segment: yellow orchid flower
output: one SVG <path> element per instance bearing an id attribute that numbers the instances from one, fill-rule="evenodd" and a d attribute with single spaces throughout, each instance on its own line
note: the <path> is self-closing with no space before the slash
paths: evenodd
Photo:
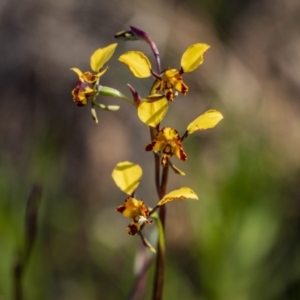
<path id="1" fill-rule="evenodd" d="M 197 200 L 198 198 L 194 191 L 187 187 L 180 188 L 169 193 L 164 196 L 151 211 L 146 205 L 142 199 L 139 200 L 135 199 L 133 195 L 138 186 L 142 176 L 142 170 L 139 165 L 128 161 L 117 163 L 112 173 L 112 177 L 115 183 L 121 190 L 129 195 L 125 200 L 123 204 L 117 207 L 116 211 L 121 213 L 124 217 L 132 219 L 132 222 L 128 225 L 126 229 L 129 234 L 132 235 L 139 233 L 144 243 L 151 251 L 156 252 L 150 244 L 146 241 L 141 232 L 143 225 L 152 223 L 153 221 L 148 219 L 161 206 L 173 201 L 178 200 L 192 199 Z"/>
<path id="2" fill-rule="evenodd" d="M 130 223 L 126 230 L 130 235 L 134 235 L 139 232 L 143 224 L 149 224 L 153 222 L 147 218 L 150 216 L 148 207 L 145 204 L 143 200 L 139 200 L 135 199 L 132 195 L 138 187 L 143 173 L 141 167 L 137 164 L 128 161 L 124 161 L 117 164 L 114 169 L 112 173 L 112 177 L 116 185 L 124 192 L 129 195 L 126 199 L 123 205 L 118 206 L 115 210 L 123 214 L 123 216 L 134 220 Z"/>
<path id="3" fill-rule="evenodd" d="M 78 76 L 78 80 L 82 82 L 93 84 L 94 83 L 107 71 L 108 67 L 107 66 L 104 70 L 95 74 L 92 73 L 88 71 L 84 72 L 77 68 L 71 68 L 71 70 L 75 72 Z"/>
<path id="4" fill-rule="evenodd" d="M 95 88 L 95 84 L 99 82 L 100 77 L 107 71 L 108 67 L 102 69 L 104 65 L 112 56 L 117 45 L 116 43 L 103 48 L 98 49 L 91 55 L 90 62 L 91 69 L 96 73 L 92 73 L 88 71 L 83 72 L 78 68 L 71 68 L 71 70 L 75 72 L 78 76 L 78 80 L 76 86 L 72 91 L 73 101 L 79 106 L 83 106 L 87 104 L 88 98 L 96 94 Z"/>
<path id="5" fill-rule="evenodd" d="M 130 223 L 126 230 L 131 235 L 135 235 L 140 229 L 143 223 L 144 224 L 149 224 L 153 222 L 149 220 L 148 221 L 149 213 L 149 209 L 145 204 L 143 200 L 138 200 L 132 197 L 128 197 L 125 201 L 124 204 L 117 207 L 116 210 L 117 211 L 123 214 L 125 217 L 133 219 L 133 222 Z"/>
<path id="6" fill-rule="evenodd" d="M 152 67 L 150 62 L 148 58 L 142 52 L 138 51 L 130 51 L 120 56 L 119 60 L 129 67 L 130 71 L 138 78 L 147 78 L 152 74 L 156 79 L 152 87 L 153 93 L 158 93 L 162 92 L 165 96 L 168 101 L 173 101 L 175 96 L 174 90 L 178 91 L 184 95 L 186 95 L 188 91 L 188 87 L 183 81 L 182 73 L 192 72 L 203 63 L 203 57 L 204 53 L 208 50 L 210 46 L 206 44 L 198 43 L 190 46 L 183 54 L 181 60 L 181 69 L 174 69 L 168 68 L 161 74 L 156 74 L 152 71 Z"/>
<path id="7" fill-rule="evenodd" d="M 175 155 L 184 162 L 187 158 L 187 156 L 182 146 L 182 142 L 180 137 L 179 134 L 176 129 L 171 128 L 167 127 L 163 127 L 157 134 L 155 138 L 150 144 L 146 145 L 145 150 L 148 151 L 160 152 L 162 155 L 161 164 L 165 167 L 169 160 L 173 155 Z"/>
<path id="8" fill-rule="evenodd" d="M 83 106 L 87 104 L 88 100 L 88 98 L 94 95 L 94 90 L 89 84 L 79 81 L 78 81 L 75 88 L 73 89 L 71 93 L 72 93 L 74 104 L 75 102 L 77 106 Z"/>
<path id="9" fill-rule="evenodd" d="M 156 80 L 153 85 L 151 89 L 155 91 L 155 93 L 163 92 L 165 96 L 168 101 L 174 101 L 175 95 L 174 89 L 178 91 L 184 95 L 186 95 L 188 91 L 188 86 L 183 82 L 183 78 L 182 76 L 183 72 L 181 70 L 173 69 L 168 69 L 162 74 L 161 78 Z"/>

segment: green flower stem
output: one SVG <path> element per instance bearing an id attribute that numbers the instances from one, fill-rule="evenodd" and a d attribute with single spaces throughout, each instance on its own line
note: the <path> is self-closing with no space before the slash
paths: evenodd
<path id="1" fill-rule="evenodd" d="M 155 219 L 158 231 L 158 239 L 157 252 L 155 270 L 154 284 L 153 287 L 152 300 L 162 300 L 163 298 L 163 292 L 165 273 L 165 246 L 164 229 L 164 225 L 166 213 L 166 209 L 164 204 L 161 208 L 160 206 L 159 214 L 159 218 Z"/>
<path id="2" fill-rule="evenodd" d="M 155 220 L 158 232 L 158 242 L 159 248 L 163 249 L 165 252 L 165 240 L 164 231 L 164 227 L 161 221 L 161 218 L 155 218 Z M 166 207 L 164 205 L 160 207 L 161 209 Z"/>
<path id="3" fill-rule="evenodd" d="M 164 205 L 159 208 L 159 222 L 157 222 L 158 234 L 158 238 L 157 253 L 155 271 L 154 284 L 153 289 L 152 300 L 163 300 L 163 293 L 165 274 L 165 245 L 164 232 L 165 228 L 166 210 L 166 206 Z M 168 177 L 169 169 L 168 165 L 163 168 L 162 179 L 160 187 L 160 193 L 161 191 L 160 200 L 165 196 L 166 192 Z"/>

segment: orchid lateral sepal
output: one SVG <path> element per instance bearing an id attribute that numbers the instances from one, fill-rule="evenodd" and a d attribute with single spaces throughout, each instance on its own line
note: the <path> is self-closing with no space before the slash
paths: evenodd
<path id="1" fill-rule="evenodd" d="M 143 235 L 141 229 L 138 233 L 138 235 L 139 235 L 144 246 L 150 250 L 152 252 L 156 254 L 156 250 L 150 243 Z"/>
<path id="2" fill-rule="evenodd" d="M 96 111 L 93 105 L 92 106 L 91 111 L 92 117 L 96 124 L 98 124 L 98 119 Z"/>
<path id="3" fill-rule="evenodd" d="M 168 159 L 168 164 L 175 173 L 182 176 L 185 176 L 186 174 L 178 168 L 169 160 Z"/>

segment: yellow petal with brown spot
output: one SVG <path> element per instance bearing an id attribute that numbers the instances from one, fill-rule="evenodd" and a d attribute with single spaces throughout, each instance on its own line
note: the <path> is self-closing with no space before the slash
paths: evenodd
<path id="1" fill-rule="evenodd" d="M 171 202 L 177 200 L 184 200 L 189 199 L 194 200 L 198 200 L 198 198 L 195 192 L 191 189 L 187 187 L 183 187 L 181 188 L 173 191 L 167 194 L 158 202 L 157 206 L 161 206 L 169 202 Z"/>

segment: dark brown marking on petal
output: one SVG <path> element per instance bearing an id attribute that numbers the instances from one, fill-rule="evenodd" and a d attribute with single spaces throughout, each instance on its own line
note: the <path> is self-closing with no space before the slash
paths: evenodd
<path id="1" fill-rule="evenodd" d="M 149 211 L 150 213 L 149 209 L 144 202 L 143 202 L 140 209 L 141 215 L 142 215 L 146 218 L 150 217 L 149 216 Z"/>
<path id="2" fill-rule="evenodd" d="M 174 102 L 174 94 L 172 89 L 168 89 L 167 92 L 165 89 L 165 95 L 167 100 L 172 102 L 173 100 Z"/>
<path id="3" fill-rule="evenodd" d="M 176 137 L 175 137 L 177 141 L 180 141 L 180 137 L 179 132 L 175 129 L 173 129 L 174 133 L 175 133 Z M 181 147 L 181 142 L 180 145 Z M 177 142 L 177 144 L 178 144 L 178 143 Z"/>
<path id="4" fill-rule="evenodd" d="M 161 80 L 155 89 L 156 93 L 160 92 L 162 89 L 162 82 Z"/>
<path id="5" fill-rule="evenodd" d="M 97 78 L 96 77 L 95 75 L 90 72 L 84 72 L 83 75 L 84 80 L 89 83 L 91 83 L 95 82 Z"/>
<path id="6" fill-rule="evenodd" d="M 133 222 L 134 223 L 132 223 L 126 228 L 127 232 L 131 235 L 133 235 L 137 234 L 140 228 L 141 227 L 137 224 Z"/>
<path id="7" fill-rule="evenodd" d="M 78 107 L 82 107 L 86 105 L 87 104 L 85 104 L 81 101 L 76 99 L 76 102 L 74 99 L 74 101 Z"/>
<path id="8" fill-rule="evenodd" d="M 79 107 L 82 107 L 86 105 L 86 103 L 84 103 L 84 101 L 78 97 L 74 97 L 73 100 L 75 104 Z M 86 101 L 87 103 L 87 99 L 85 99 Z"/>
<path id="9" fill-rule="evenodd" d="M 116 209 L 116 211 L 121 212 L 119 213 L 123 213 L 126 208 L 125 209 L 125 205 L 120 205 L 122 206 L 118 206 Z"/>
<path id="10" fill-rule="evenodd" d="M 152 151 L 154 146 L 155 146 L 156 142 L 156 138 L 154 141 L 146 145 L 145 150 L 148 151 Z"/>
<path id="11" fill-rule="evenodd" d="M 73 97 L 74 102 L 76 98 L 77 99 L 78 98 L 79 90 L 78 88 L 74 88 L 71 92 L 71 93 Z"/>
<path id="12" fill-rule="evenodd" d="M 184 95 L 186 95 L 188 90 L 188 88 L 182 81 L 181 86 L 181 93 Z"/>
<path id="13" fill-rule="evenodd" d="M 168 155 L 172 154 L 172 147 L 168 144 L 167 144 L 163 151 L 163 153 L 167 154 Z"/>
<path id="14" fill-rule="evenodd" d="M 187 159 L 187 156 L 183 149 L 184 148 L 180 148 L 180 158 L 183 162 L 184 161 Z"/>

